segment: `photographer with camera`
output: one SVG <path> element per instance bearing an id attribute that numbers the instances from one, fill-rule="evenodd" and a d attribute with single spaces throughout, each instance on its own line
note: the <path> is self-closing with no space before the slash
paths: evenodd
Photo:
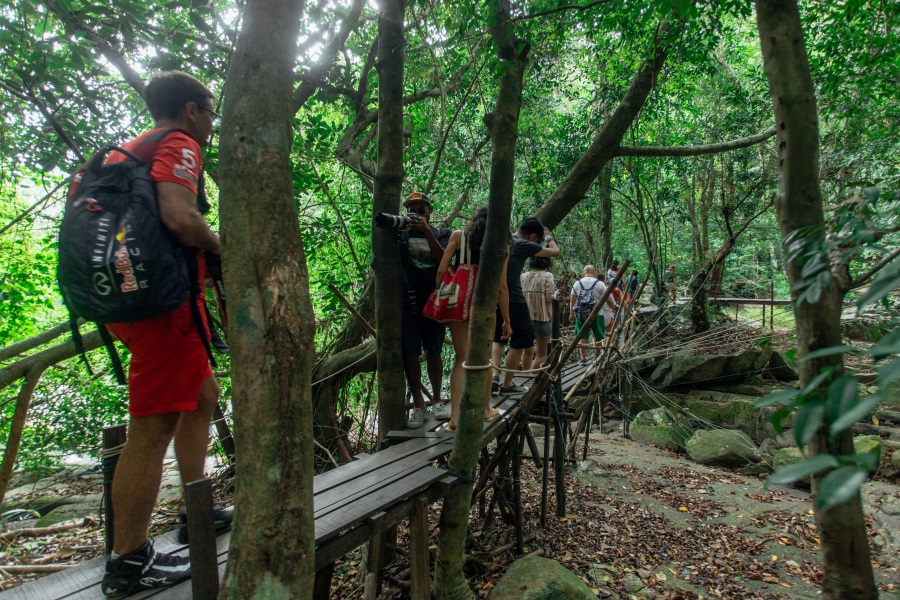
<path id="1" fill-rule="evenodd" d="M 435 417 L 442 420 L 449 418 L 449 409 L 440 399 L 443 368 L 441 361 L 441 353 L 445 335 L 445 327 L 436 321 L 422 316 L 424 306 L 435 287 L 437 268 L 450 238 L 451 231 L 430 226 L 433 205 L 429 197 L 420 191 L 409 194 L 403 204 L 408 213 L 403 215 L 376 214 L 376 226 L 397 229 L 404 285 L 402 292 L 402 350 L 404 358 L 404 370 L 414 405 L 407 422 L 407 428 L 417 428 L 422 426 L 425 414 L 425 404 L 422 392 L 420 357 L 424 348 L 428 375 L 431 384 Z"/>

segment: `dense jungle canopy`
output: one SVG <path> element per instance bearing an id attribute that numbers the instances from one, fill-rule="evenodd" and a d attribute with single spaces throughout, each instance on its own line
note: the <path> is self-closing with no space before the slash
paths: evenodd
<path id="1" fill-rule="evenodd" d="M 490 3 L 414 0 L 404 7 L 402 55 L 402 194 L 421 190 L 434 198 L 435 221 L 457 230 L 490 195 L 492 162 L 491 113 L 504 86 L 505 62 L 515 58 L 524 66 L 515 150 L 510 226 L 536 214 L 551 228 L 563 252 L 552 268 L 563 290 L 587 263 L 607 266 L 613 258 L 629 260 L 642 277 L 658 288 L 665 268 L 674 263 L 683 294 L 706 294 L 710 272 L 728 295 L 787 297 L 791 289 L 782 267 L 782 228 L 772 204 L 780 185 L 772 85 L 766 78 L 753 4 L 744 1 L 604 0 L 567 4 L 546 0 L 514 2 L 503 27 L 514 28 L 518 47 L 495 46 L 498 17 Z M 22 353 L 62 342 L 67 316 L 55 286 L 56 235 L 71 174 L 101 147 L 128 140 L 152 126 L 140 94 L 155 70 L 183 69 L 206 83 L 235 115 L 249 104 L 264 106 L 275 90 L 240 78 L 234 56 L 241 32 L 253 26 L 253 1 L 9 0 L 0 7 L 0 289 L 0 439 L 8 436 L 17 402 L 26 393 L 32 400 L 18 458 L 20 469 L 51 469 L 69 454 L 96 454 L 101 426 L 125 419 L 124 390 L 116 386 L 102 350 L 91 352 L 92 375 L 74 357 L 46 356 L 39 363 L 21 364 Z M 318 458 L 349 460 L 346 432 L 355 440 L 373 439 L 366 408 L 373 399 L 374 348 L 361 321 L 348 313 L 341 296 L 373 320 L 373 210 L 379 198 L 379 92 L 390 56 L 379 46 L 380 6 L 358 0 L 301 2 L 300 36 L 293 68 L 291 175 L 309 292 L 315 317 L 315 435 L 327 452 Z M 900 208 L 900 60 L 900 5 L 889 0 L 806 1 L 799 4 L 818 116 L 820 176 L 833 271 L 812 261 L 801 293 L 813 305 L 835 281 L 844 292 L 860 288 L 897 255 Z M 223 130 L 204 155 L 214 228 L 219 226 L 217 191 L 233 184 L 235 172 L 221 172 L 220 161 L 234 165 L 233 143 Z M 254 229 L 257 240 L 243 236 L 236 252 L 253 254 L 257 245 L 295 247 L 300 240 L 276 239 Z M 220 366 L 224 401 L 231 400 L 228 359 Z M 265 194 L 273 182 L 243 174 Z"/>

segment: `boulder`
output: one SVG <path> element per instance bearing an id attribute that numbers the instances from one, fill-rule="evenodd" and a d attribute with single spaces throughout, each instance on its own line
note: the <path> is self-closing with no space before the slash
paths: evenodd
<path id="1" fill-rule="evenodd" d="M 900 451 L 895 450 L 893 454 L 891 459 L 891 463 L 896 470 L 900 471 Z"/>
<path id="2" fill-rule="evenodd" d="M 785 352 L 777 350 L 773 352 L 766 369 L 777 379 L 788 382 L 798 380 L 799 376 L 795 362 L 789 358 Z"/>
<path id="3" fill-rule="evenodd" d="M 875 465 L 879 464 L 883 451 L 883 443 L 878 435 L 865 435 L 861 436 L 853 437 L 854 452 L 857 454 L 870 454 L 875 456 L 876 460 Z"/>
<path id="4" fill-rule="evenodd" d="M 683 415 L 665 408 L 657 408 L 651 410 L 643 411 L 637 414 L 631 424 L 630 431 L 632 438 L 642 443 L 677 452 L 683 452 L 687 440 L 694 434 L 694 430 L 687 418 Z"/>
<path id="5" fill-rule="evenodd" d="M 489 597 L 492 600 L 596 600 L 597 596 L 591 590 L 580 578 L 557 562 L 543 557 L 525 557 L 514 562 L 492 590 Z"/>
<path id="6" fill-rule="evenodd" d="M 101 497 L 99 494 L 91 496 L 83 496 L 81 501 L 73 504 L 67 504 L 54 509 L 36 521 L 35 527 L 47 527 L 61 522 L 88 517 L 96 517 L 100 514 L 101 506 Z"/>
<path id="7" fill-rule="evenodd" d="M 648 378 L 653 384 L 663 387 L 687 385 L 710 381 L 718 384 L 743 381 L 761 370 L 770 360 L 772 353 L 771 341 L 767 338 L 758 342 L 753 346 L 734 353 L 721 355 L 711 354 L 699 354 L 694 350 L 683 350 L 660 361 Z"/>
<path id="8" fill-rule="evenodd" d="M 797 447 L 787 447 L 782 449 L 775 453 L 772 462 L 773 466 L 776 471 L 788 466 L 807 460 L 807 455 Z"/>
<path id="9" fill-rule="evenodd" d="M 757 462 L 761 460 L 761 455 L 751 438 L 742 432 L 734 430 L 720 429 L 716 430 L 699 430 L 688 440 L 686 445 L 688 454 L 692 460 L 702 464 L 718 466 L 742 466 L 750 462 Z"/>
<path id="10" fill-rule="evenodd" d="M 780 449 L 780 448 L 776 440 L 771 438 L 766 438 L 762 443 L 759 448 L 762 459 L 771 464 L 774 462 L 774 456 Z"/>

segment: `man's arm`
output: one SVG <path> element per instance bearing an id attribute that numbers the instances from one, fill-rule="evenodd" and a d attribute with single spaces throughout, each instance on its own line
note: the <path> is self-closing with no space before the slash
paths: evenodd
<path id="1" fill-rule="evenodd" d="M 156 183 L 158 202 L 161 220 L 177 241 L 186 246 L 198 248 L 220 254 L 220 245 L 219 236 L 210 227 L 203 216 L 196 207 L 197 198 L 195 193 L 188 187 L 177 183 L 164 181 Z"/>
<path id="2" fill-rule="evenodd" d="M 560 255 L 561 251 L 553 238 L 549 229 L 545 227 L 545 241 L 547 245 L 540 251 L 535 256 L 552 258 Z"/>

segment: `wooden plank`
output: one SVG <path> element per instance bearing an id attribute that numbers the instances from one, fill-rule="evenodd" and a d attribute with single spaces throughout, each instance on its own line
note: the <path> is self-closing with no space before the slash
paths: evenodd
<path id="1" fill-rule="evenodd" d="M 45 600 L 49 598 L 86 600 L 93 598 L 105 598 L 100 591 L 100 583 L 105 571 L 106 556 L 102 556 L 85 562 L 72 569 L 49 575 L 3 592 L 2 600 Z M 186 552 L 186 545 L 177 543 L 176 532 L 172 531 L 157 537 L 154 541 L 157 550 L 171 553 L 182 554 Z"/>
<path id="2" fill-rule="evenodd" d="M 378 518 L 367 518 L 356 527 L 347 531 L 337 538 L 317 544 L 316 553 L 316 569 L 321 568 L 367 542 L 373 535 L 398 524 L 410 514 L 414 500 L 410 498 L 397 504 L 383 512 Z M 423 491 L 421 495 L 427 496 L 429 504 L 443 496 L 449 488 L 458 484 L 459 480 L 452 476 L 445 474 L 443 478 Z"/>
<path id="3" fill-rule="evenodd" d="M 792 300 L 788 299 L 756 298 L 718 297 L 713 298 L 708 298 L 707 302 L 713 304 L 736 305 L 752 305 L 775 306 L 786 306 L 792 304 Z M 689 303 L 693 299 L 689 297 L 683 297 L 678 299 L 679 303 Z"/>
<path id="4" fill-rule="evenodd" d="M 400 460 L 421 451 L 426 448 L 443 443 L 443 439 L 423 439 L 414 439 L 404 443 L 394 445 L 360 460 L 358 460 L 318 475 L 314 479 L 314 494 L 318 494 L 337 486 L 342 485 L 348 480 L 361 476 L 367 472 L 375 461 L 382 464 Z"/>
<path id="5" fill-rule="evenodd" d="M 419 467 L 428 465 L 435 459 L 452 451 L 452 440 L 448 439 L 426 448 L 420 452 L 409 456 L 399 461 L 381 464 L 373 464 L 372 469 L 359 477 L 349 480 L 343 485 L 335 487 L 314 496 L 315 517 L 317 520 L 326 514 L 339 509 L 393 482 L 401 479 L 413 470 Z"/>
<path id="6" fill-rule="evenodd" d="M 407 476 L 384 487 L 375 492 L 361 496 L 364 500 L 344 506 L 342 510 L 333 511 L 315 520 L 315 532 L 316 543 L 329 540 L 338 535 L 343 530 L 354 526 L 358 523 L 398 501 L 419 493 L 432 484 L 447 476 L 447 471 L 426 465 L 421 468 L 411 471 Z"/>
<path id="7" fill-rule="evenodd" d="M 386 437 L 393 440 L 405 440 L 417 438 L 440 438 L 444 439 L 453 437 L 454 433 L 445 431 L 429 431 L 421 429 L 415 429 L 395 430 L 389 431 Z"/>

